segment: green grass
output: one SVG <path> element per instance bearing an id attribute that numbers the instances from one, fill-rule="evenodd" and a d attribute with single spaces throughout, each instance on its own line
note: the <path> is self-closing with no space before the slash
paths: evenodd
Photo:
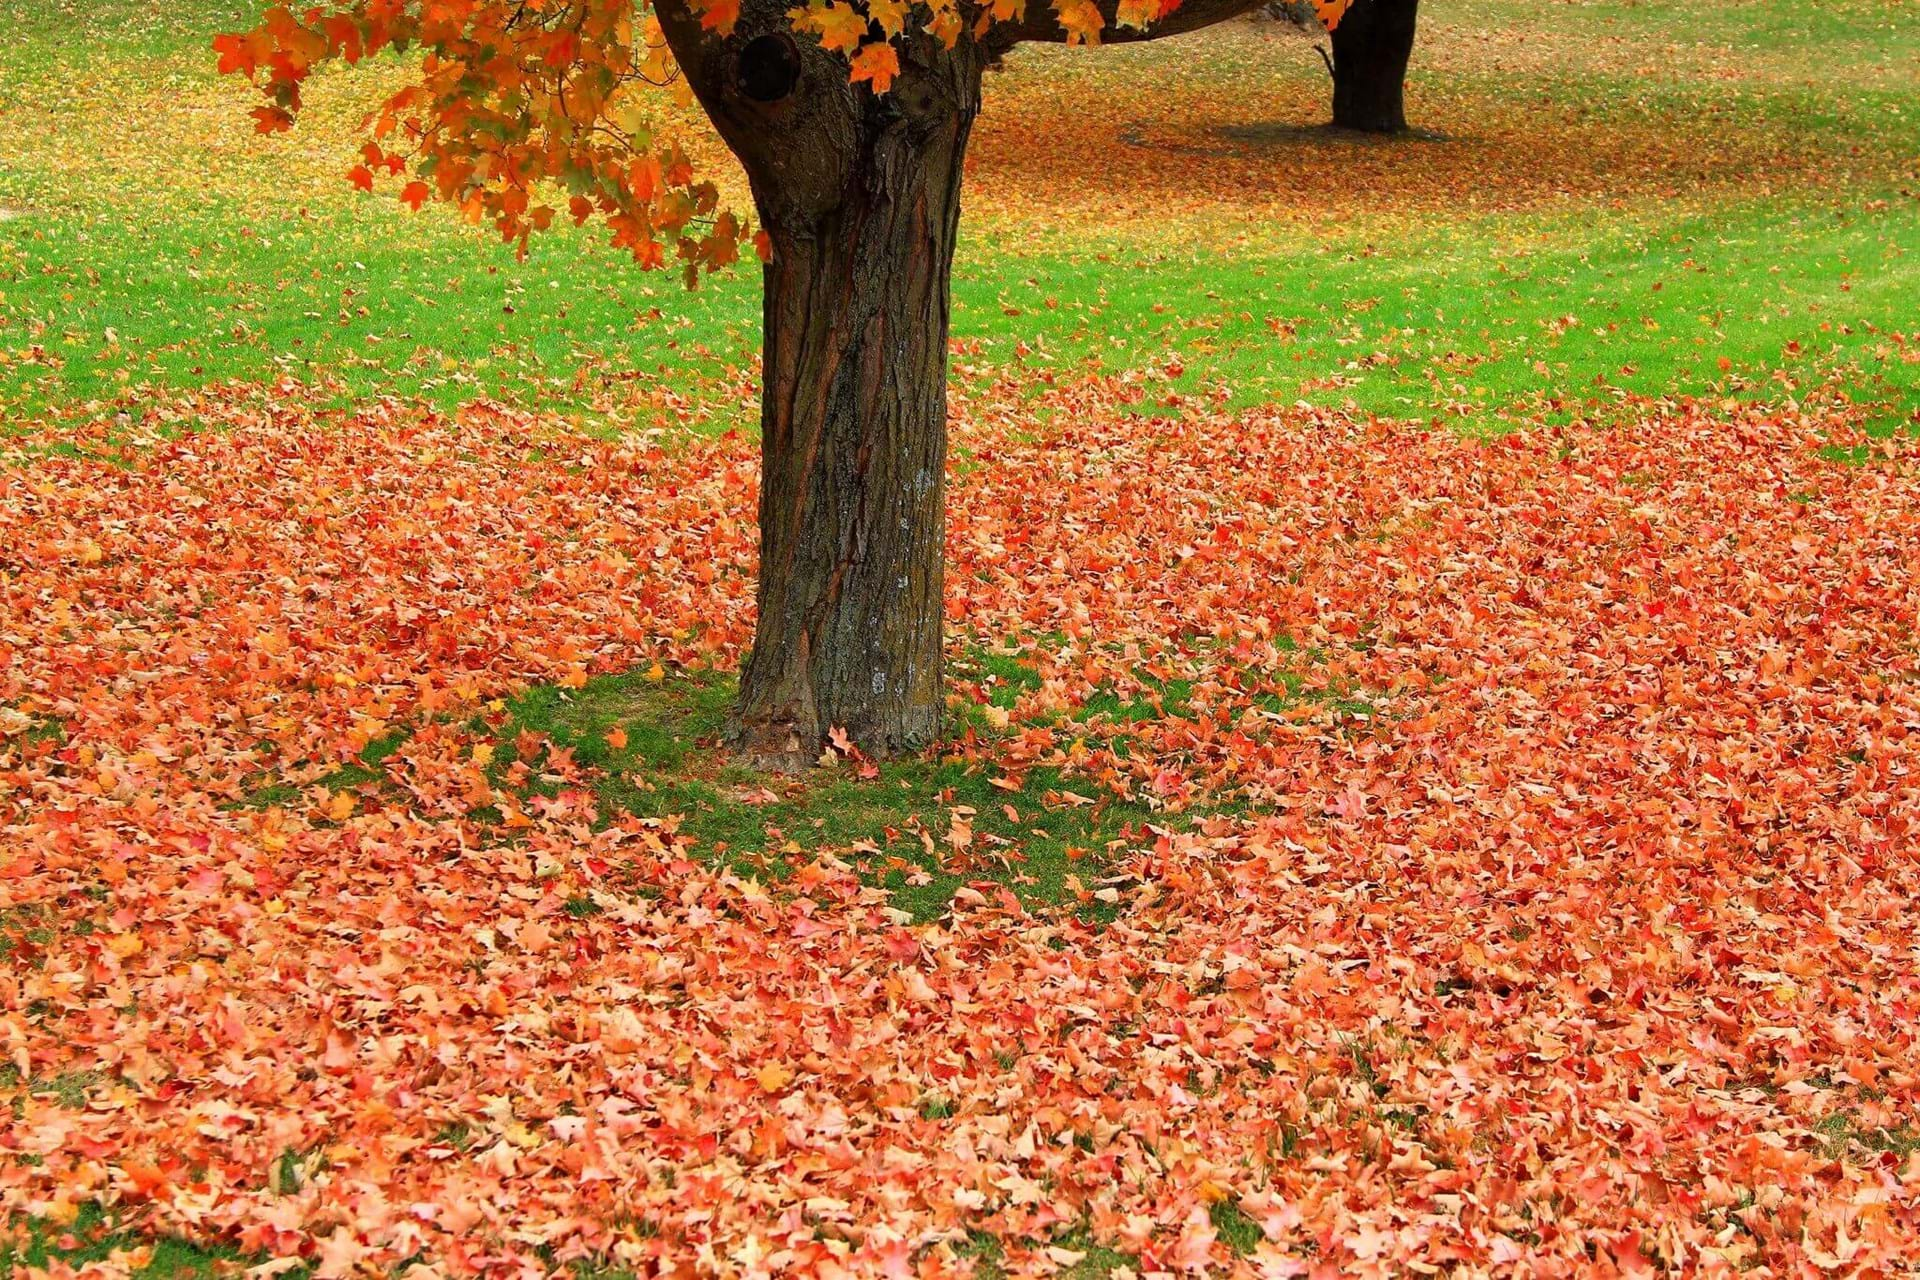
<path id="1" fill-rule="evenodd" d="M 76 1268 L 126 1252 L 145 1253 L 145 1260 L 132 1270 L 142 1280 L 206 1280 L 264 1260 L 229 1248 L 205 1248 L 174 1237 L 153 1238 L 125 1228 L 108 1212 L 95 1203 L 85 1203 L 70 1222 L 55 1224 L 45 1220 L 21 1219 L 12 1224 L 21 1234 L 11 1242 L 0 1236 L 0 1269 L 14 1274 L 27 1267 L 43 1269 L 54 1261 Z M 294 1280 L 305 1280 L 312 1268 L 303 1265 L 278 1273 Z"/>
<path id="2" fill-rule="evenodd" d="M 1853 393 L 1895 419 L 1920 411 L 1920 379 L 1890 335 L 1913 325 L 1909 301 L 1920 292 L 1920 208 L 1872 213 L 1774 202 L 1713 214 L 1585 227 L 1557 222 L 1524 232 L 1476 223 L 1376 247 L 1340 241 L 1267 257 L 1135 250 L 1005 261 L 967 256 L 956 270 L 955 337 L 999 360 L 1024 341 L 1036 366 L 1121 370 L 1178 361 L 1174 390 L 1231 389 L 1233 404 L 1305 401 L 1472 426 L 1612 400 L 1618 393 L 1783 395 L 1842 370 Z M 742 271 L 687 294 L 671 281 L 632 270 L 579 236 L 552 237 L 526 264 L 457 234 L 420 248 L 361 243 L 349 257 L 329 243 L 389 211 L 351 207 L 247 237 L 215 215 L 195 224 L 122 229 L 17 219 L 0 227 L 0 407 L 16 425 L 66 405 L 110 406 L 136 393 L 286 376 L 324 384 L 343 402 L 396 393 L 451 406 L 481 394 L 615 425 L 685 425 L 706 433 L 752 425 L 752 400 L 725 390 L 750 384 L 758 283 Z M 692 381 L 712 398 L 692 413 L 660 394 Z"/>
<path id="3" fill-rule="evenodd" d="M 1831 82 L 1839 73 L 1901 68 L 1920 60 L 1920 29 L 1913 24 L 1910 11 L 1887 0 L 1823 0 L 1818 4 L 1780 4 L 1772 0 L 1733 0 L 1719 4 L 1686 6 L 1681 12 L 1662 4 L 1593 2 L 1556 5 L 1553 23 L 1590 41 L 1624 37 L 1655 74 L 1661 74 L 1670 47 L 1689 47 L 1731 57 L 1738 64 L 1764 71 L 1780 71 L 1796 80 Z M 1474 6 L 1474 17 L 1488 23 L 1532 21 L 1540 7 L 1531 0 L 1482 0 Z M 1458 20 L 1460 5 L 1432 5 L 1425 16 Z"/>
<path id="4" fill-rule="evenodd" d="M 520 810 L 577 786 L 591 789 L 602 825 L 628 815 L 660 821 L 689 840 L 694 855 L 772 883 L 821 854 L 852 858 L 855 870 L 919 923 L 940 917 L 964 885 L 983 883 L 1005 886 L 1033 911 L 1068 910 L 1092 925 L 1112 920 L 1120 906 L 1101 881 L 1114 846 L 1139 842 L 1146 825 L 1180 826 L 1246 810 L 1233 792 L 1170 805 L 1114 795 L 1093 781 L 1044 766 L 1009 775 L 964 745 L 1000 734 L 995 715 L 1041 683 L 1025 656 L 970 647 L 948 663 L 952 680 L 984 691 L 984 704 L 961 703 L 949 709 L 946 748 L 886 763 L 833 757 L 798 777 L 764 774 L 734 759 L 726 740 L 738 686 L 733 675 L 657 668 L 590 678 L 578 689 L 544 684 L 493 705 L 463 726 L 479 741 L 488 782 Z M 1190 715 L 1191 684 L 1138 667 L 1105 682 L 1072 711 L 1025 718 L 1023 724 L 1067 724 L 1086 748 L 1122 751 L 1133 726 L 1168 715 Z M 261 774 L 234 808 L 300 807 L 320 790 L 353 793 L 368 803 L 405 801 L 387 767 L 420 726 L 410 723 L 369 743 L 355 759 L 302 788 Z M 1310 684 L 1306 674 L 1322 655 L 1283 644 L 1296 661 L 1288 670 L 1244 673 L 1260 710 L 1279 715 L 1313 702 L 1348 716 L 1377 717 L 1386 709 L 1359 690 Z M 488 826 L 512 825 L 512 813 L 490 806 L 471 815 Z M 598 911 L 589 897 L 567 905 L 583 916 Z"/>
<path id="5" fill-rule="evenodd" d="M 1813 1127 L 1822 1155 L 1829 1159 L 1868 1159 L 1887 1154 L 1903 1158 L 1920 1151 L 1920 1126 L 1908 1125 L 1880 1128 L 1862 1124 L 1855 1111 L 1842 1111 L 1830 1115 Z"/>
<path id="6" fill-rule="evenodd" d="M 1028 261 L 995 298 L 1052 326 L 1029 337 L 1066 362 L 1095 358 L 1114 368 L 1179 353 L 1187 388 L 1224 383 L 1242 405 L 1273 400 L 1346 404 L 1390 416 L 1476 420 L 1634 394 L 1780 393 L 1844 368 L 1857 395 L 1896 416 L 1920 409 L 1920 374 L 1901 364 L 1890 333 L 1913 326 L 1909 300 L 1920 293 L 1920 206 L 1878 214 L 1773 203 L 1674 220 L 1622 220 L 1597 228 L 1554 223 L 1523 231 L 1477 222 L 1374 248 L 1337 243 L 1287 257 L 1143 258 L 1122 263 L 1125 288 L 1113 286 L 1113 268 L 1096 260 Z"/>
<path id="7" fill-rule="evenodd" d="M 1209 1209 L 1209 1217 L 1221 1240 L 1236 1254 L 1243 1257 L 1252 1253 L 1265 1236 L 1257 1222 L 1250 1217 L 1233 1198 L 1224 1198 L 1213 1203 Z"/>
<path id="8" fill-rule="evenodd" d="M 61 1072 L 51 1077 L 26 1080 L 24 1094 L 71 1110 L 86 1106 L 88 1091 L 100 1082 L 102 1078 L 99 1073 L 91 1071 Z M 0 1089 L 16 1089 L 20 1084 L 18 1069 L 10 1063 L 0 1067 Z"/>
<path id="9" fill-rule="evenodd" d="M 407 731 L 399 730 L 388 734 L 368 744 L 353 761 L 319 779 L 317 784 L 331 791 L 348 790 L 381 783 L 384 777 L 380 765 L 406 741 Z M 252 808 L 286 807 L 297 802 L 301 794 L 300 788 L 268 778 L 261 781 L 238 806 Z"/>
<path id="10" fill-rule="evenodd" d="M 1094 921 L 1111 917 L 1113 907 L 1098 899 L 1081 903 L 1070 880 L 1093 892 L 1110 841 L 1156 817 L 1147 805 L 1094 794 L 1094 787 L 1040 768 L 1013 779 L 961 755 L 935 755 L 878 764 L 868 778 L 849 760 L 791 779 L 766 776 L 733 762 L 724 748 L 725 721 L 736 690 L 730 677 L 649 679 L 647 672 L 593 679 L 581 690 L 539 687 L 512 701 L 498 718 L 477 724 L 493 737 L 492 778 L 523 797 L 557 794 L 562 784 L 541 779 L 559 749 L 584 770 L 606 819 L 621 813 L 676 821 L 700 855 L 728 863 L 741 873 L 776 880 L 820 852 L 855 850 L 856 867 L 867 879 L 892 891 L 894 905 L 922 921 L 939 917 L 960 887 L 975 879 L 1003 883 L 1032 907 L 1066 905 Z M 950 841 L 956 813 L 973 834 L 962 852 Z M 618 749 L 607 740 L 616 730 L 626 738 Z M 977 717 L 960 720 L 984 731 Z"/>
<path id="11" fill-rule="evenodd" d="M 323 382 L 341 404 L 388 393 L 417 397 L 448 407 L 481 396 L 646 425 L 668 420 L 649 398 L 660 382 L 712 381 L 744 367 L 755 341 L 747 334 L 757 306 L 744 273 L 690 294 L 666 277 L 643 275 L 576 232 L 549 238 L 525 264 L 485 240 L 448 228 L 436 236 L 384 242 L 380 233 L 397 213 L 370 203 L 324 207 L 307 217 L 288 209 L 253 218 L 218 206 L 181 221 L 28 215 L 0 224 L 0 347 L 12 350 L 0 373 L 0 405 L 22 416 L 93 402 L 104 408 L 133 395 L 238 380 Z M 738 424 L 737 414 L 724 414 L 715 429 Z"/>
<path id="12" fill-rule="evenodd" d="M 1105 1280 L 1121 1267 L 1137 1271 L 1138 1258 L 1098 1244 L 1084 1227 L 1076 1227 L 1050 1241 L 1053 1246 L 1082 1256 L 1056 1273 L 1068 1280 Z M 972 1263 L 974 1280 L 1003 1280 L 1008 1274 L 1003 1262 L 1005 1251 L 1004 1244 L 996 1237 L 986 1232 L 974 1232 L 954 1250 L 959 1258 Z"/>
<path id="13" fill-rule="evenodd" d="M 832 757 L 802 776 L 774 776 L 747 767 L 727 749 L 728 719 L 738 691 L 733 675 L 653 669 L 589 678 L 581 687 L 537 686 L 473 718 L 465 727 L 481 740 L 489 782 L 521 809 L 574 786 L 592 789 L 602 824 L 626 815 L 661 821 L 688 839 L 695 855 L 772 883 L 820 854 L 849 857 L 864 880 L 889 890 L 895 906 L 922 923 L 943 915 L 962 886 L 981 882 L 1004 886 L 1034 911 L 1069 910 L 1093 925 L 1114 919 L 1119 905 L 1100 885 L 1112 847 L 1140 840 L 1147 823 L 1174 827 L 1245 809 L 1232 792 L 1172 808 L 1112 794 L 1094 782 L 1045 766 L 1010 775 L 962 746 L 998 734 L 989 708 L 1008 709 L 1041 678 L 1022 656 L 971 647 L 949 663 L 952 680 L 985 690 L 986 704 L 962 703 L 948 712 L 948 748 L 885 763 Z M 1143 665 L 1103 685 L 1074 710 L 1022 722 L 1071 724 L 1087 748 L 1123 747 L 1129 727 L 1167 715 L 1190 715 L 1188 682 L 1161 679 Z M 1278 715 L 1311 702 L 1350 716 L 1379 717 L 1384 707 L 1352 689 L 1309 687 L 1304 672 L 1320 655 L 1286 645 L 1301 669 L 1246 674 L 1261 709 Z M 328 791 L 400 799 L 384 767 L 418 726 L 392 730 L 317 783 Z M 312 793 L 263 776 L 241 803 L 251 807 L 292 806 Z M 490 806 L 473 815 L 487 824 L 511 823 L 511 814 Z M 591 915 L 596 906 L 584 897 L 568 909 Z"/>
<path id="14" fill-rule="evenodd" d="M 709 433 L 754 425 L 753 366 L 759 343 L 758 277 L 750 266 L 718 276 L 690 295 L 669 276 L 640 273 L 588 229 L 543 236 L 525 263 L 440 209 L 410 216 L 389 201 L 358 198 L 294 142 L 222 141 L 201 175 L 184 168 L 192 133 L 110 170 L 72 163 L 112 121 L 117 84 L 182 96 L 214 122 L 244 110 L 238 86 L 215 84 L 204 39 L 249 13 L 238 0 L 198 0 L 158 7 L 131 0 L 0 0 L 0 127 L 40 139 L 0 170 L 0 413 L 14 431 L 49 413 L 94 413 L 170 390 L 293 377 L 343 404 L 394 393 L 451 406 L 482 394 L 614 429 L 664 424 Z M 1785 397 L 1833 373 L 1891 423 L 1920 413 L 1920 377 L 1889 339 L 1916 326 L 1910 302 L 1920 288 L 1920 176 L 1907 189 L 1807 190 L 1423 220 L 1365 218 L 1312 235 L 1240 235 L 1227 249 L 1174 237 L 1164 244 L 1094 226 L 1024 245 L 988 217 L 969 219 L 955 278 L 954 329 L 969 368 L 1179 368 L 1172 390 L 1229 389 L 1231 404 L 1304 401 L 1478 428 L 1561 416 L 1630 393 Z M 1514 10 L 1510 0 L 1440 8 L 1430 40 L 1460 21 L 1534 23 L 1563 39 L 1632 37 L 1655 58 L 1665 41 L 1783 76 L 1774 63 L 1800 56 L 1809 74 L 1756 86 L 1677 77 L 1652 82 L 1605 65 L 1553 81 L 1553 103 L 1626 128 L 1718 127 L 1747 115 L 1778 121 L 1793 144 L 1837 159 L 1863 147 L 1920 149 L 1920 91 L 1895 79 L 1856 93 L 1817 69 L 1849 58 L 1901 68 L 1920 56 L 1920 40 L 1871 0 L 1820 8 L 1728 3 L 1676 16 L 1661 6 L 1580 5 Z M 1434 69 L 1434 92 L 1505 96 L 1519 110 L 1540 88 L 1529 76 Z"/>

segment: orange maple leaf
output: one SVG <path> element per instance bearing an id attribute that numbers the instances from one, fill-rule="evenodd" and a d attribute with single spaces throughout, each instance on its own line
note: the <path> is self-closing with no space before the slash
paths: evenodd
<path id="1" fill-rule="evenodd" d="M 901 70 L 897 52 L 889 42 L 873 42 L 863 46 L 853 59 L 851 79 L 855 83 L 868 82 L 875 93 L 886 93 L 894 80 Z"/>

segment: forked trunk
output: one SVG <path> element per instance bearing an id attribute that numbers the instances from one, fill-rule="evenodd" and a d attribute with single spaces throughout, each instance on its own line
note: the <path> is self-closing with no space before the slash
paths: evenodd
<path id="1" fill-rule="evenodd" d="M 1418 0 L 1357 0 L 1332 32 L 1334 93 L 1333 123 L 1338 127 L 1373 133 L 1401 133 L 1408 129 L 1405 105 L 1405 80 L 1416 36 Z"/>
<path id="2" fill-rule="evenodd" d="M 813 759 L 836 728 L 873 755 L 888 755 L 923 745 L 938 735 L 941 717 L 944 503 L 950 286 L 965 146 L 978 109 L 984 53 L 967 39 L 948 50 L 929 37 L 902 41 L 901 73 L 885 96 L 849 82 L 846 61 L 787 33 L 785 6 L 755 4 L 726 42 L 704 40 L 689 21 L 664 26 L 692 86 L 747 171 L 772 252 L 765 268 L 761 544 L 758 629 L 743 673 L 737 718 L 742 748 L 761 765 L 797 769 Z"/>

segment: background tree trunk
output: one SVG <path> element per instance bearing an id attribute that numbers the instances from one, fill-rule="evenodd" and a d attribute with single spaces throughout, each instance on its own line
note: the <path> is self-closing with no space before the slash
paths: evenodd
<path id="1" fill-rule="evenodd" d="M 1334 93 L 1333 124 L 1338 127 L 1376 133 L 1400 133 L 1408 130 L 1404 98 L 1405 80 L 1416 36 L 1418 0 L 1357 0 L 1332 32 Z"/>
<path id="2" fill-rule="evenodd" d="M 968 40 L 948 51 L 929 37 L 906 42 L 900 75 L 886 96 L 849 83 L 846 63 L 784 33 L 785 9 L 769 4 L 764 20 L 749 12 L 733 38 L 719 43 L 663 23 L 696 92 L 746 169 L 773 253 L 765 268 L 760 579 L 756 636 L 742 676 L 738 721 L 742 749 L 761 766 L 799 769 L 818 755 L 831 730 L 841 728 L 867 753 L 885 756 L 924 745 L 936 737 L 941 723 L 947 375 L 951 275 L 965 146 L 978 108 L 985 55 Z"/>

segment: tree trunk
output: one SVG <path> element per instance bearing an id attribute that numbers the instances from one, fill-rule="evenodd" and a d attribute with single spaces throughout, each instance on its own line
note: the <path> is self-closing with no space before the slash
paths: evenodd
<path id="1" fill-rule="evenodd" d="M 815 755 L 828 732 L 838 726 L 870 753 L 889 754 L 928 743 L 940 724 L 949 301 L 967 113 L 933 134 L 890 130 L 866 150 L 845 202 L 817 227 L 772 230 L 773 259 L 765 268 L 765 335 L 759 616 L 753 648 L 743 675 L 739 719 L 745 746 L 762 756 Z"/>
<path id="2" fill-rule="evenodd" d="M 1337 127 L 1382 134 L 1400 133 L 1408 130 L 1404 99 L 1405 79 L 1416 36 L 1418 0 L 1357 0 L 1332 32 L 1334 93 L 1333 122 Z"/>
<path id="3" fill-rule="evenodd" d="M 655 0 L 654 12 L 687 83 L 747 173 L 772 254 L 765 271 L 762 545 L 756 638 L 743 673 L 737 722 L 747 755 L 766 766 L 802 768 L 837 728 L 875 756 L 907 751 L 936 737 L 941 719 L 947 349 L 950 289 L 964 154 L 988 61 L 1021 41 L 1071 42 L 1076 36 L 1039 0 L 982 35 L 948 31 L 952 46 L 915 24 L 889 42 L 901 65 L 887 93 L 851 83 L 848 59 L 793 31 L 792 0 L 743 0 L 729 34 L 715 35 L 684 0 Z M 1187 0 L 1147 30 L 1115 25 L 1121 0 L 1094 0 L 1113 43 L 1176 34 L 1239 16 L 1261 0 Z"/>
<path id="4" fill-rule="evenodd" d="M 968 40 L 948 51 L 929 38 L 908 43 L 899 77 L 887 96 L 848 82 L 846 63 L 784 33 L 784 8 L 769 6 L 764 30 L 748 22 L 712 54 L 693 43 L 683 54 L 674 25 L 665 28 L 692 86 L 747 170 L 773 254 L 765 267 L 761 543 L 757 631 L 743 674 L 737 720 L 742 749 L 764 767 L 799 768 L 812 761 L 836 727 L 871 755 L 891 755 L 934 740 L 941 721 L 947 377 L 950 289 L 965 146 L 978 108 L 984 55 Z"/>

